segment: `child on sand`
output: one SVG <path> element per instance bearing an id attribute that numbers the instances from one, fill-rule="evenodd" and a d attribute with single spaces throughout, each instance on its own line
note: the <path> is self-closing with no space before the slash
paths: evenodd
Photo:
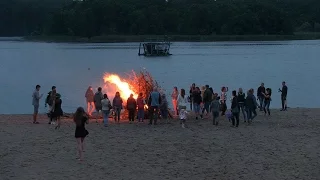
<path id="1" fill-rule="evenodd" d="M 213 125 L 218 125 L 219 122 L 217 118 L 219 117 L 220 108 L 220 104 L 216 94 L 214 94 L 213 97 L 213 101 L 211 102 L 210 109 L 211 113 L 212 111 L 213 121 Z"/>
<path id="2" fill-rule="evenodd" d="M 186 107 L 187 109 L 188 100 L 186 95 L 185 94 L 185 90 L 183 89 L 181 89 L 181 93 L 179 94 L 177 102 L 179 110 L 179 117 L 181 121 L 182 127 L 183 128 L 185 128 L 185 123 L 187 114 Z"/>
<path id="3" fill-rule="evenodd" d="M 181 122 L 182 128 L 183 128 L 187 127 L 185 125 L 187 117 L 188 112 L 186 111 L 188 110 L 181 108 L 183 109 L 180 109 L 179 113 L 179 117 Z"/>
<path id="4" fill-rule="evenodd" d="M 84 139 L 89 133 L 85 128 L 85 124 L 88 124 L 88 115 L 87 115 L 82 107 L 78 107 L 76 111 L 73 119 L 76 125 L 75 136 L 75 137 L 77 140 L 77 148 L 79 155 L 79 159 L 77 160 L 83 161 L 84 143 Z"/>

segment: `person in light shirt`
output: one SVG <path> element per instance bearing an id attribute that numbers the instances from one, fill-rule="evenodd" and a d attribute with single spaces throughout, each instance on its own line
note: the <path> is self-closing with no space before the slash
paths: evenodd
<path id="1" fill-rule="evenodd" d="M 188 113 L 186 109 L 187 109 L 188 99 L 185 93 L 185 90 L 183 89 L 181 89 L 181 91 L 178 97 L 177 103 L 179 110 L 179 116 L 182 126 L 182 128 L 185 128 L 185 124 L 187 117 L 187 113 Z"/>

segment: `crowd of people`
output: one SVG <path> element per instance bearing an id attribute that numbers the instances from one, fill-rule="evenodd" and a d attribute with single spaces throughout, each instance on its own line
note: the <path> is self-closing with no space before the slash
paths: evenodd
<path id="1" fill-rule="evenodd" d="M 258 107 L 260 111 L 264 111 L 265 115 L 272 115 L 269 108 L 272 100 L 272 92 L 271 88 L 265 88 L 263 82 L 257 90 L 257 96 L 254 95 L 254 89 L 252 88 L 245 93 L 242 88 L 232 91 L 230 101 L 232 106 L 228 109 L 227 104 L 229 87 L 222 87 L 220 93 L 216 92 L 208 85 L 202 86 L 201 89 L 193 83 L 190 88 L 188 96 L 185 89 L 174 88 L 171 96 L 174 115 L 179 117 L 182 128 L 186 128 L 186 121 L 189 113 L 193 112 L 196 120 L 203 119 L 211 116 L 213 125 L 219 125 L 219 116 L 226 116 L 232 123 L 231 127 L 239 127 L 240 114 L 242 114 L 244 122 L 251 124 L 257 114 L 256 110 Z M 119 92 L 116 92 L 112 101 L 109 99 L 107 94 L 103 94 L 100 86 L 94 94 L 93 89 L 90 85 L 85 94 L 87 105 L 86 111 L 81 107 L 77 108 L 73 118 L 76 125 L 75 137 L 77 138 L 78 150 L 81 161 L 83 157 L 83 144 L 84 138 L 90 133 L 84 128 L 89 119 L 93 117 L 92 113 L 96 110 L 96 120 L 102 112 L 104 126 L 107 127 L 110 113 L 113 113 L 114 121 L 119 124 L 121 111 L 125 108 L 128 112 L 129 123 L 133 123 L 136 118 L 138 122 L 143 122 L 147 114 L 149 121 L 149 125 L 156 125 L 159 117 L 168 121 L 168 117 L 172 115 L 168 108 L 169 106 L 165 93 L 160 93 L 155 86 L 152 92 L 145 97 L 141 92 L 136 100 L 131 93 L 124 106 L 124 102 Z M 48 107 L 49 124 L 57 124 L 55 129 L 60 128 L 61 123 L 59 118 L 63 115 L 61 95 L 57 91 L 56 86 L 52 86 L 51 90 L 47 95 L 45 102 L 45 107 Z M 37 117 L 40 103 L 39 102 L 43 95 L 40 95 L 40 85 L 36 85 L 36 88 L 32 96 L 32 104 L 34 108 L 33 119 L 33 124 L 39 124 Z M 287 95 L 288 89 L 285 82 L 282 82 L 282 89 L 277 90 L 281 93 L 282 111 L 287 111 Z M 186 110 L 190 108 L 190 111 Z"/>

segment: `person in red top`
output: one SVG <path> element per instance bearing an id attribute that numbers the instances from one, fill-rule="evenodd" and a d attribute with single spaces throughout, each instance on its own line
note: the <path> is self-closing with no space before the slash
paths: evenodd
<path id="1" fill-rule="evenodd" d="M 143 99 L 143 95 L 144 94 L 140 93 L 137 99 L 138 115 L 138 122 L 143 122 L 144 120 L 144 108 L 146 103 L 144 97 Z"/>

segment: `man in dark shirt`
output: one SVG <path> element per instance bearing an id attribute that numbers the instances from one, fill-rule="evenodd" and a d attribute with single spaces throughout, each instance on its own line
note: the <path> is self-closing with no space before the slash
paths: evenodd
<path id="1" fill-rule="evenodd" d="M 265 90 L 264 83 L 261 83 L 261 86 L 258 88 L 257 93 L 257 97 L 259 101 L 260 111 L 263 111 L 263 109 L 264 95 L 261 93 L 265 93 Z"/>
<path id="2" fill-rule="evenodd" d="M 281 111 L 286 111 L 287 109 L 286 101 L 287 99 L 287 95 L 288 89 L 284 80 L 282 83 L 282 89 L 279 88 L 279 92 L 281 92 L 281 97 L 282 107 Z"/>

